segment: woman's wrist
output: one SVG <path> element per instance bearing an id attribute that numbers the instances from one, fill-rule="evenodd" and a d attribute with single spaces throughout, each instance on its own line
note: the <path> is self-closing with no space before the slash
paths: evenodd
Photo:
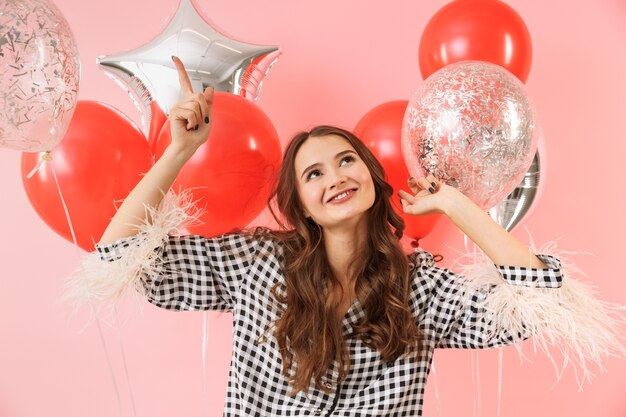
<path id="1" fill-rule="evenodd" d="M 165 159 L 172 162 L 181 167 L 192 157 L 196 149 L 191 149 L 188 147 L 181 147 L 174 144 L 170 144 L 165 150 L 163 154 L 160 159 L 166 158 Z"/>
<path id="2" fill-rule="evenodd" d="M 451 186 L 451 192 L 447 194 L 448 197 L 442 209 L 444 213 L 451 221 L 457 225 L 459 225 L 461 217 L 473 208 L 476 208 L 472 200 L 457 189 Z"/>

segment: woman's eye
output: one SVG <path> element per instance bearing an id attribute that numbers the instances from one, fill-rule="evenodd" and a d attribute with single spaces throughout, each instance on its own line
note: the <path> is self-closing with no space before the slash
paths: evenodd
<path id="1" fill-rule="evenodd" d="M 343 164 L 344 161 L 351 162 L 355 160 L 356 159 L 352 156 L 350 155 L 342 158 L 341 161 L 340 165 L 344 165 Z"/>
<path id="2" fill-rule="evenodd" d="M 313 179 L 314 177 L 314 175 L 318 175 L 320 174 L 319 170 L 312 170 L 307 176 L 307 180 Z"/>

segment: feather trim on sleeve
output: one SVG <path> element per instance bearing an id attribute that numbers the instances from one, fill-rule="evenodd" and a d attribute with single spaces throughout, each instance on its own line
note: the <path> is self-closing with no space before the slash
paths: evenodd
<path id="1" fill-rule="evenodd" d="M 84 257 L 79 268 L 72 273 L 65 284 L 66 289 L 61 300 L 72 304 L 74 314 L 84 303 L 90 306 L 90 321 L 96 315 L 106 323 L 125 294 L 129 295 L 136 306 L 141 307 L 141 300 L 146 292 L 146 285 L 160 278 L 164 271 L 160 263 L 160 250 L 170 235 L 181 235 L 185 228 L 196 223 L 201 211 L 193 204 L 191 192 L 183 192 L 176 194 L 170 191 L 166 194 L 157 208 L 145 206 L 146 220 L 135 226 L 139 231 L 136 235 L 122 239 L 110 244 L 96 246 L 97 250 Z"/>
<path id="2" fill-rule="evenodd" d="M 491 289 L 485 301 L 485 310 L 495 318 L 488 337 L 499 337 L 503 331 L 513 335 L 531 335 L 535 354 L 538 349 L 544 352 L 554 365 L 558 382 L 568 364 L 572 364 L 579 388 L 594 375 L 589 366 L 593 364 L 605 372 L 603 364 L 608 357 L 626 358 L 626 350 L 622 343 L 624 338 L 622 325 L 626 322 L 626 306 L 602 300 L 594 286 L 582 280 L 585 275 L 569 257 L 577 253 L 557 250 L 556 241 L 545 243 L 539 250 L 531 241 L 531 250 L 546 262 L 547 255 L 560 260 L 560 271 L 563 278 L 560 288 L 540 288 L 531 282 L 520 285 L 512 285 L 504 280 L 497 266 L 481 251 L 463 254 L 454 267 L 465 278 L 464 285 L 469 290 L 490 285 Z M 558 365 L 553 355 L 557 350 L 562 357 L 562 366 Z M 521 340 L 514 344 L 522 358 Z"/>

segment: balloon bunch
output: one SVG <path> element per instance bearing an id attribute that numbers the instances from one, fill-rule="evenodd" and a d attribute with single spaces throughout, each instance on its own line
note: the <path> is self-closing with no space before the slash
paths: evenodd
<path id="1" fill-rule="evenodd" d="M 535 112 L 522 84 L 528 77 L 532 55 L 530 35 L 521 17 L 509 6 L 499 0 L 455 0 L 445 6 L 432 17 L 425 28 L 419 46 L 419 65 L 425 81 L 410 101 L 394 101 L 381 104 L 370 111 L 358 122 L 355 131 L 367 144 L 384 166 L 390 183 L 397 190 L 405 187 L 408 176 L 420 177 L 431 174 L 458 188 L 484 209 L 492 208 L 491 216 L 508 230 L 512 229 L 528 211 L 537 194 L 540 156 L 536 153 L 538 137 Z M 440 215 L 404 216 L 398 201 L 393 201 L 407 225 L 406 235 L 413 239 L 413 246 L 431 231 Z"/>
<path id="2" fill-rule="evenodd" d="M 264 78 L 280 54 L 278 47 L 253 45 L 237 41 L 217 31 L 201 14 L 195 0 L 183 0 L 160 34 L 146 44 L 122 54 L 99 57 L 99 66 L 125 88 L 142 113 L 141 130 L 116 109 L 101 103 L 76 100 L 79 69 L 78 53 L 69 27 L 57 9 L 43 0 L 9 2 L 2 13 L 2 23 L 9 27 L 0 46 L 5 57 L 14 61 L 0 81 L 8 92 L 0 106 L 0 146 L 38 154 L 23 154 L 22 163 L 23 182 L 28 196 L 37 213 L 54 230 L 69 240 L 73 232 L 67 223 L 73 218 L 78 245 L 90 251 L 116 210 L 115 203 L 124 198 L 169 144 L 167 114 L 178 98 L 177 73 L 169 56 L 178 55 L 186 64 L 192 82 L 199 92 L 211 84 L 218 92 L 215 97 L 216 122 L 208 141 L 182 172 L 175 185 L 191 189 L 195 198 L 206 207 L 199 226 L 193 232 L 210 236 L 245 226 L 262 210 L 269 191 L 269 183 L 280 162 L 280 145 L 272 123 L 254 103 Z M 419 66 L 426 81 L 410 101 L 392 101 L 373 108 L 356 124 L 355 133 L 363 139 L 383 165 L 395 190 L 405 187 L 408 176 L 433 174 L 467 194 L 509 230 L 525 215 L 536 198 L 540 168 L 536 115 L 522 84 L 528 77 L 532 55 L 530 36 L 524 22 L 512 8 L 498 0 L 455 0 L 436 13 L 426 26 L 419 47 Z M 395 195 L 393 203 L 406 222 L 406 234 L 416 242 L 430 232 L 440 215 L 404 216 Z M 67 193 L 67 203 L 57 196 L 61 189 Z M 38 41 L 29 41 L 25 35 L 32 32 Z M 26 52 L 16 53 L 18 43 Z M 210 201 L 220 201 L 219 205 L 208 206 Z"/>
<path id="3" fill-rule="evenodd" d="M 234 40 L 217 31 L 200 12 L 195 0 L 181 0 L 178 8 L 161 33 L 145 45 L 123 54 L 98 58 L 101 68 L 124 85 L 142 114 L 141 130 L 119 111 L 108 105 L 93 101 L 77 101 L 79 62 L 76 46 L 67 22 L 55 6 L 43 0 L 9 1 L 3 8 L 0 23 L 9 30 L 3 32 L 0 49 L 5 58 L 13 61 L 1 75 L 0 84 L 8 93 L 0 104 L 0 146 L 24 151 L 21 164 L 24 188 L 35 211 L 52 230 L 90 252 L 115 213 L 117 203 L 125 198 L 164 150 L 170 139 L 167 118 L 170 109 L 178 99 L 178 78 L 171 56 L 176 54 L 186 63 L 193 85 L 201 92 L 210 84 L 217 92 L 214 99 L 214 124 L 210 137 L 181 173 L 174 186 L 191 190 L 193 197 L 204 209 L 199 224 L 190 232 L 211 236 L 244 227 L 262 211 L 270 192 L 270 182 L 280 165 L 281 149 L 276 131 L 270 120 L 255 104 L 263 79 L 280 54 L 278 47 L 252 45 Z M 209 202 L 220 202 L 209 207 Z"/>
<path id="4" fill-rule="evenodd" d="M 538 151 L 539 132 L 535 111 L 523 84 L 528 77 L 532 58 L 532 47 L 529 32 L 520 16 L 509 5 L 497 0 L 455 0 L 440 9 L 430 20 L 424 30 L 419 47 L 419 66 L 425 81 L 409 102 L 402 126 L 402 150 L 412 176 L 433 175 L 458 188 L 483 209 L 490 209 L 490 215 L 507 230 L 511 230 L 529 210 L 537 195 L 541 160 Z"/>

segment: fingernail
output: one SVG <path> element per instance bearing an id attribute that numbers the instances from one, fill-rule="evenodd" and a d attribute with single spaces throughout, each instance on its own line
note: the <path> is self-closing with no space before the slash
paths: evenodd
<path id="1" fill-rule="evenodd" d="M 434 193 L 435 191 L 435 189 L 431 187 L 428 189 L 431 193 Z"/>
<path id="2" fill-rule="evenodd" d="M 174 56 L 172 54 L 171 58 L 173 62 L 174 60 Z"/>
<path id="3" fill-rule="evenodd" d="M 196 125 L 195 126 L 194 130 L 198 130 L 199 126 L 198 124 Z"/>
<path id="4" fill-rule="evenodd" d="M 413 176 L 412 178 L 411 176 L 408 181 L 410 182 L 414 180 Z"/>
<path id="5" fill-rule="evenodd" d="M 431 182 L 432 187 L 436 187 L 436 186 L 435 182 Z"/>
<path id="6" fill-rule="evenodd" d="M 209 122 L 209 117 L 207 116 L 205 116 L 204 120 L 207 125 Z"/>

